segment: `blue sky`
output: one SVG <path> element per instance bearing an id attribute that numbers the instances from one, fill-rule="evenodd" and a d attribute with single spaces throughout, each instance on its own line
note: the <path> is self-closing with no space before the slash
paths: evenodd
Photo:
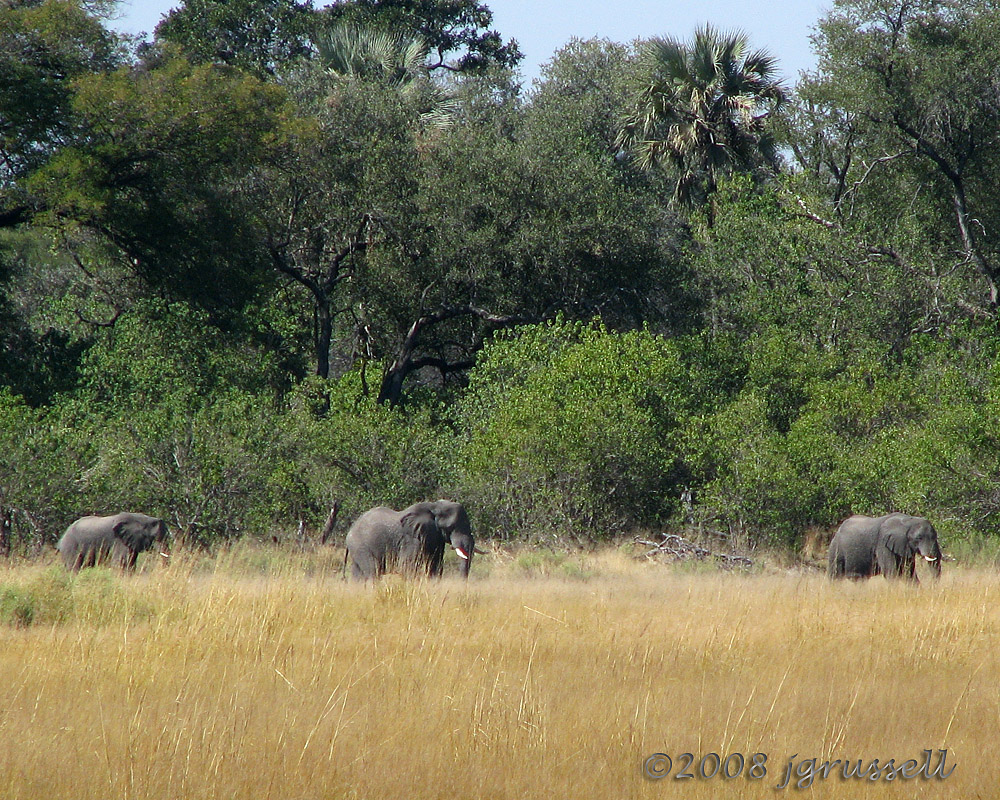
<path id="1" fill-rule="evenodd" d="M 749 32 L 754 47 L 764 47 L 778 58 L 781 71 L 788 83 L 793 86 L 800 71 L 814 68 L 815 62 L 809 37 L 815 24 L 831 8 L 832 0 L 773 0 L 769 2 L 730 0 L 706 0 L 682 2 L 678 0 L 484 0 L 494 15 L 494 26 L 505 39 L 516 38 L 525 57 L 521 69 L 528 83 L 539 74 L 539 67 L 572 38 L 602 37 L 621 42 L 629 42 L 638 37 L 666 35 L 687 40 L 698 26 L 708 22 L 721 29 L 739 28 Z M 119 13 L 123 16 L 113 26 L 130 33 L 151 32 L 163 14 L 180 4 L 180 0 L 121 0 Z M 325 5 L 324 0 L 313 0 L 317 7 Z"/>

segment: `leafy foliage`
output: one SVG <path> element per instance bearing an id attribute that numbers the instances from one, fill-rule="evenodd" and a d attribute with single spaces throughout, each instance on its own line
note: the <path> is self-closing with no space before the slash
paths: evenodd
<path id="1" fill-rule="evenodd" d="M 503 538 L 588 541 L 671 525 L 727 533 L 743 542 L 794 545 L 805 528 L 832 526 L 849 513 L 900 510 L 932 516 L 948 541 L 998 535 L 1000 460 L 994 422 L 1000 410 L 995 286 L 997 13 L 981 0 L 838 0 L 819 26 L 820 66 L 789 99 L 770 55 L 753 51 L 745 36 L 704 27 L 691 40 L 573 41 L 554 55 L 529 93 L 512 72 L 521 54 L 492 30 L 489 8 L 466 0 L 351 0 L 320 11 L 291 0 L 188 1 L 133 56 L 83 1 L 23 0 L 0 8 L 0 449 L 0 552 L 36 553 L 79 515 L 130 508 L 161 515 L 194 542 L 317 531 L 336 505 L 342 529 L 367 507 L 447 496 L 466 502 L 480 532 Z M 20 625 L 47 617 L 16 591 L 0 599 L 0 616 Z M 795 167 L 777 174 L 779 144 Z"/>
<path id="2" fill-rule="evenodd" d="M 803 89 L 803 95 L 849 123 L 834 170 L 845 190 L 838 201 L 841 208 L 847 199 L 870 226 L 918 215 L 923 232 L 935 231 L 929 242 L 921 235 L 915 240 L 936 249 L 929 254 L 947 265 L 937 270 L 961 269 L 980 285 L 973 301 L 997 306 L 999 270 L 992 238 L 982 233 L 993 229 L 998 221 L 995 185 L 991 177 L 999 161 L 995 133 L 1000 114 L 995 52 L 1000 14 L 994 3 L 966 0 L 962 2 L 889 0 L 875 3 L 841 0 L 821 23 L 817 40 L 821 55 L 818 73 Z M 912 228 L 891 239 L 893 250 L 908 255 Z M 823 174 L 830 166 L 813 160 L 809 164 Z M 878 214 L 867 214 L 877 196 Z M 962 254 L 961 262 L 953 266 L 956 251 Z"/>
<path id="3" fill-rule="evenodd" d="M 179 47 L 186 57 L 195 63 L 223 64 L 237 67 L 263 78 L 273 77 L 286 62 L 309 54 L 308 37 L 316 23 L 311 1 L 302 3 L 290 0 L 186 0 L 170 11 L 156 27 L 156 39 Z"/>
<path id="4" fill-rule="evenodd" d="M 324 8 L 324 13 L 331 22 L 346 22 L 396 31 L 409 30 L 419 35 L 426 43 L 434 57 L 429 65 L 431 69 L 443 68 L 463 72 L 483 71 L 495 66 L 514 67 L 523 58 L 514 39 L 504 44 L 499 33 L 490 29 L 493 15 L 487 5 L 471 0 L 342 0 Z M 446 62 L 446 56 L 457 54 L 457 59 Z"/>
<path id="5" fill-rule="evenodd" d="M 597 325 L 558 323 L 522 328 L 516 336 L 499 337 L 486 348 L 483 359 L 470 376 L 470 389 L 460 406 L 459 418 L 469 440 L 462 457 L 464 490 L 494 535 L 505 537 L 563 534 L 605 537 L 641 526 L 654 526 L 668 515 L 679 492 L 679 427 L 692 402 L 679 352 L 666 341 L 643 330 L 617 335 Z"/>

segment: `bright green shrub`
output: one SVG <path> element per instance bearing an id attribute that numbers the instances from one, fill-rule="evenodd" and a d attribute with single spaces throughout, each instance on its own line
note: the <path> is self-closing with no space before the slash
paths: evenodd
<path id="1" fill-rule="evenodd" d="M 678 458 L 679 422 L 692 402 L 688 376 L 677 346 L 646 331 L 613 334 L 597 324 L 559 322 L 522 328 L 493 340 L 470 375 L 470 387 L 457 412 L 458 425 L 466 439 L 458 464 L 462 498 L 474 509 L 491 535 L 507 538 L 567 534 L 587 538 L 601 538 L 640 527 L 659 525 L 670 513 L 679 491 L 682 470 Z"/>
<path id="2" fill-rule="evenodd" d="M 339 380 L 323 382 L 316 378 L 304 383 L 292 394 L 281 434 L 281 458 L 271 477 L 276 517 L 316 519 L 321 524 L 333 502 L 340 502 L 340 519 L 345 525 L 373 505 L 387 505 L 400 509 L 418 500 L 435 499 L 448 493 L 451 466 L 456 460 L 454 437 L 451 428 L 435 417 L 433 408 L 396 408 L 380 405 L 362 394 L 359 375 L 352 371 Z"/>
<path id="3" fill-rule="evenodd" d="M 748 366 L 746 383 L 734 399 L 692 428 L 687 451 L 693 470 L 700 480 L 699 511 L 702 520 L 752 539 L 763 538 L 791 544 L 806 527 L 832 525 L 852 513 L 881 513 L 898 507 L 906 477 L 893 454 L 901 435 L 924 417 L 911 374 L 902 368 L 891 371 L 872 363 L 838 370 L 835 360 L 820 350 L 810 350 L 773 333 L 763 340 L 759 337 L 747 343 Z"/>

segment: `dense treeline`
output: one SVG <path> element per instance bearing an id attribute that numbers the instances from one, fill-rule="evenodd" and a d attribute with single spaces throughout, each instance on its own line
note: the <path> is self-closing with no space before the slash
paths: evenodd
<path id="1" fill-rule="evenodd" d="M 98 0 L 13 0 L 0 12 L 0 551 L 36 551 L 76 516 L 131 508 L 162 516 L 195 540 L 277 535 L 321 525 L 336 502 L 344 524 L 368 506 L 450 495 L 466 502 L 481 536 L 587 540 L 672 524 L 702 524 L 752 541 L 794 542 L 809 526 L 830 526 L 849 513 L 897 509 L 932 517 L 947 538 L 1000 534 L 1000 333 L 996 325 L 1000 274 L 1000 4 L 983 0 L 838 0 L 816 30 L 818 68 L 790 88 L 777 80 L 777 64 L 743 37 L 706 26 L 686 39 L 573 41 L 553 56 L 533 87 L 519 85 L 517 45 L 492 30 L 490 9 L 472 0 L 344 0 L 322 8 L 292 0 L 187 0 L 164 19 L 149 42 L 122 39 L 106 23 L 114 3 Z"/>

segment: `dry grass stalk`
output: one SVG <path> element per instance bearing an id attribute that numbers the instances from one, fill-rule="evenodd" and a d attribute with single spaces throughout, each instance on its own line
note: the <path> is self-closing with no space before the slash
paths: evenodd
<path id="1" fill-rule="evenodd" d="M 909 760 L 929 748 L 948 748 L 948 763 L 958 765 L 946 781 L 814 781 L 810 797 L 991 797 L 996 791 L 1000 616 L 1000 579 L 993 573 L 952 570 L 938 584 L 913 587 L 881 581 L 833 584 L 816 575 L 684 574 L 609 553 L 590 559 L 587 578 L 523 578 L 514 570 L 487 566 L 469 584 L 385 581 L 373 588 L 342 583 L 336 573 L 339 554 L 331 552 L 311 576 L 289 568 L 252 578 L 237 555 L 210 574 L 185 558 L 136 577 L 110 576 L 101 598 L 85 601 L 80 585 L 62 622 L 0 627 L 0 796 L 8 800 L 35 798 L 386 798 L 713 797 L 772 798 L 789 758 Z M 640 773 L 644 756 L 661 751 L 672 755 L 717 753 L 768 754 L 766 779 L 650 781 Z M 0 574 L 3 586 L 36 586 L 40 568 L 22 567 Z"/>

